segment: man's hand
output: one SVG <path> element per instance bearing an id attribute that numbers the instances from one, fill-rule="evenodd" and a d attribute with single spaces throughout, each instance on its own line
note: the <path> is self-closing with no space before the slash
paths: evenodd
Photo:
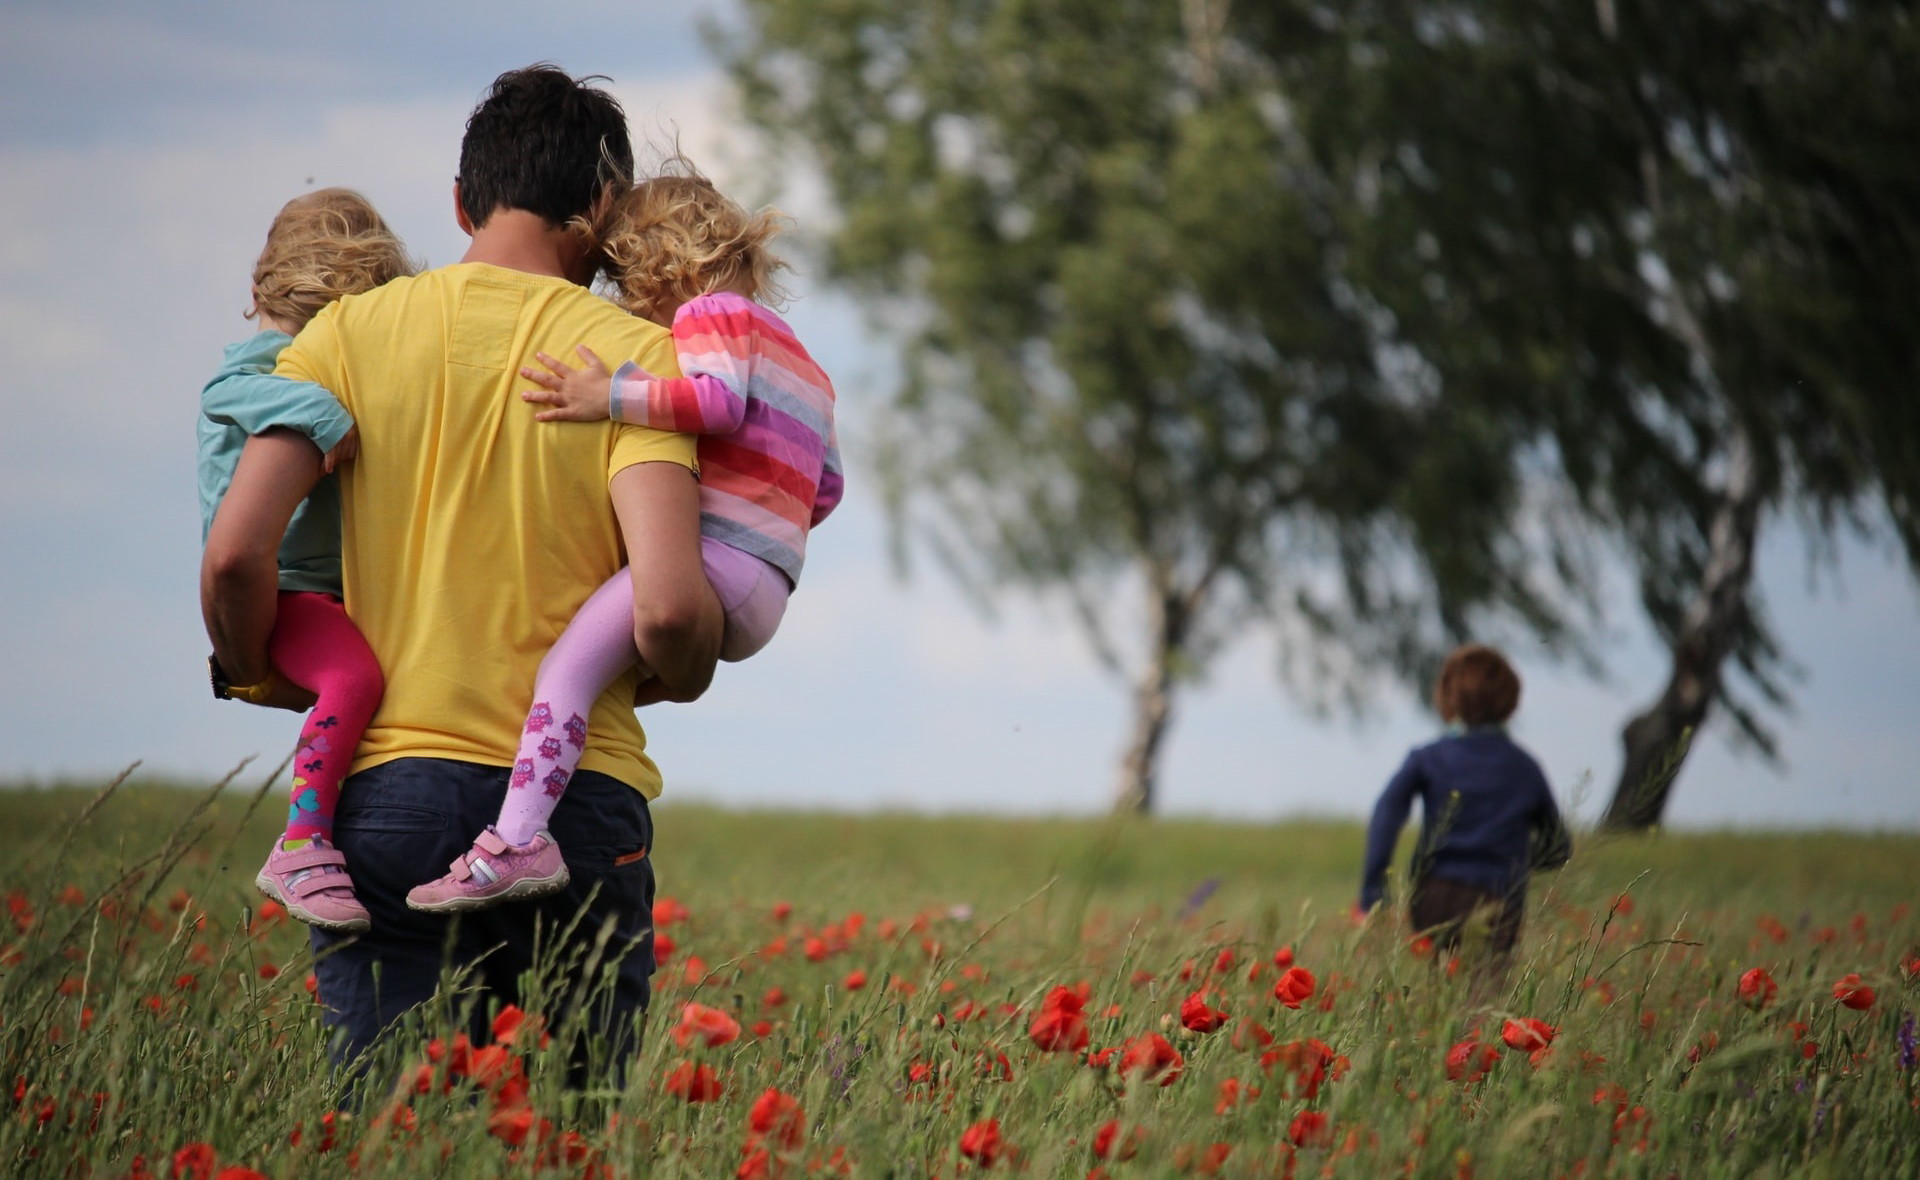
<path id="1" fill-rule="evenodd" d="M 348 431 L 333 448 L 327 451 L 322 459 L 322 470 L 324 474 L 332 474 L 338 464 L 350 461 L 357 457 L 359 446 L 358 424 L 350 427 Z"/>
<path id="2" fill-rule="evenodd" d="M 201 572 L 202 615 L 216 656 L 231 683 L 251 686 L 266 680 L 271 672 L 267 649 L 276 614 L 279 576 L 278 550 L 290 519 L 320 477 L 322 453 L 303 434 L 277 427 L 249 439 L 236 466 L 234 477 L 210 527 Z"/>
<path id="3" fill-rule="evenodd" d="M 600 421 L 610 417 L 611 374 L 602 361 L 586 345 L 578 345 L 576 351 L 584 361 L 584 367 L 576 370 L 543 352 L 536 352 L 536 359 L 551 372 L 543 372 L 524 365 L 519 371 L 522 376 L 540 385 L 542 389 L 522 391 L 523 401 L 555 407 L 535 415 L 536 421 Z"/>

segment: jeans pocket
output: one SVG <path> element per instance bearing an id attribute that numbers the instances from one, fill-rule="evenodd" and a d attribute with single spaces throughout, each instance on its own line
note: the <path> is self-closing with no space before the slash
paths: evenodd
<path id="1" fill-rule="evenodd" d="M 400 804 L 383 804 L 376 806 L 348 810 L 343 808 L 343 813 L 336 822 L 336 827 L 342 831 L 372 834 L 405 834 L 438 833 L 446 830 L 449 817 L 444 813 L 420 807 Z"/>

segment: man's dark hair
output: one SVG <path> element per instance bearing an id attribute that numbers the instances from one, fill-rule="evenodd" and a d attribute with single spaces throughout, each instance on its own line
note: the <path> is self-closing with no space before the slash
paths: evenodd
<path id="1" fill-rule="evenodd" d="M 608 80 L 597 75 L 576 79 L 547 62 L 500 74 L 468 120 L 461 150 L 459 178 L 461 206 L 471 224 L 481 227 L 497 209 L 519 209 L 537 214 L 555 227 L 588 213 L 609 184 L 626 183 L 633 174 L 633 156 L 624 113 L 616 99 L 587 83 Z"/>

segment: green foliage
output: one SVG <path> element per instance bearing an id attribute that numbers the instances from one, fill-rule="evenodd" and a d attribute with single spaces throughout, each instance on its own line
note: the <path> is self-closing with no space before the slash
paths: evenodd
<path id="1" fill-rule="evenodd" d="M 1297 100 L 1233 26 L 1208 24 L 1204 5 L 977 2 L 934 5 L 749 3 L 747 29 L 719 42 L 755 121 L 822 167 L 841 216 L 829 243 L 832 274 L 882 308 L 904 341 L 904 374 L 879 453 L 902 528 L 947 557 L 973 586 L 1017 585 L 1072 594 L 1099 648 L 1116 665 L 1185 659 L 1175 681 L 1196 673 L 1250 614 L 1283 621 L 1302 686 L 1327 700 L 1381 667 L 1424 676 L 1438 646 L 1478 617 L 1506 610 L 1551 633 L 1560 617 L 1540 588 L 1487 561 L 1517 494 L 1502 433 L 1450 413 L 1387 362 L 1364 302 L 1348 282 L 1338 202 L 1299 133 Z M 1117 652 L 1116 585 L 1159 621 L 1134 659 Z"/>
<path id="2" fill-rule="evenodd" d="M 1920 564 L 1920 357 L 1909 337 L 1920 299 L 1920 116 L 1895 81 L 1920 71 L 1920 27 L 1912 5 L 1381 0 L 1345 5 L 956 0 L 936 5 L 751 0 L 741 28 L 716 39 L 758 125 L 820 167 L 841 215 L 829 241 L 833 276 L 868 298 L 904 340 L 904 372 L 879 449 L 900 532 L 944 558 L 980 595 L 1007 585 L 1067 593 L 1111 666 L 1140 668 L 1133 760 L 1149 775 L 1168 694 L 1253 618 L 1272 623 L 1294 683 L 1319 701 L 1357 692 L 1380 670 L 1422 683 L 1448 643 L 1513 629 L 1588 658 L 1597 547 L 1627 555 L 1650 622 L 1700 678 L 1706 700 L 1664 726 L 1676 732 L 1721 707 L 1763 752 L 1772 748 L 1762 713 L 1721 669 L 1729 661 L 1764 704 L 1782 704 L 1781 653 L 1749 580 L 1757 509 L 1803 511 L 1823 528 L 1888 521 Z M 1123 657 L 1113 635 L 1146 618 L 1142 655 Z"/>
<path id="3" fill-rule="evenodd" d="M 0 815 L 26 834 L 72 836 L 62 860 L 53 840 L 23 840 L 23 855 L 1 868 L 0 1047 L 12 1099 L 0 1111 L 0 1159 L 8 1176 L 41 1176 L 171 1174 L 175 1152 L 203 1143 L 220 1164 L 275 1177 L 436 1174 L 683 1177 L 729 1175 L 751 1160 L 752 1104 L 771 1087 L 799 1100 L 804 1142 L 773 1154 L 769 1174 L 919 1177 L 973 1172 L 959 1153 L 964 1130 L 991 1117 L 1014 1150 L 994 1166 L 1039 1176 L 1086 1175 L 1096 1130 L 1111 1119 L 1143 1128 L 1137 1157 L 1102 1164 L 1113 1178 L 1193 1173 L 1213 1143 L 1228 1148 L 1220 1175 L 1412 1175 L 1910 1175 L 1920 1160 L 1915 1069 L 1901 1064 L 1900 1028 L 1920 1001 L 1920 925 L 1910 907 L 1914 836 L 1677 836 L 1583 844 L 1566 870 L 1537 880 L 1520 962 L 1505 981 L 1412 952 L 1392 913 L 1359 928 L 1348 920 L 1361 833 L 1338 824 L 1244 825 L 727 813 L 670 804 L 659 809 L 662 931 L 677 944 L 661 971 L 646 1045 L 621 1079 L 602 1071 L 570 1091 L 559 1053 L 541 1049 L 529 1023 L 508 1047 L 463 1057 L 448 1035 L 465 997 L 450 977 L 441 1004 L 394 1032 L 356 1111 L 325 1055 L 300 928 L 264 912 L 248 881 L 275 829 L 251 799 L 129 787 L 89 808 L 90 791 L 0 791 Z M 1027 1029 L 1051 989 L 1085 982 L 1091 1050 L 1159 1031 L 1184 1058 L 1181 1077 L 1164 1087 L 1035 1047 Z M 1540 1060 L 1500 1048 L 1484 1083 L 1449 1082 L 1446 1052 L 1468 1036 L 1497 1046 L 1504 1020 L 1537 1017 L 1559 1030 Z M 744 1026 L 738 1039 L 706 1048 L 671 1035 L 687 1002 L 716 1007 Z M 1299 1010 L 1273 1002 L 1274 952 L 1283 946 L 1318 979 Z M 708 1065 L 725 1092 L 699 1105 L 672 1094 L 664 1081 L 679 1066 Z M 1181 1002 L 1201 986 L 1230 1023 L 1205 1035 L 1181 1028 Z M 1759 1010 L 1741 1003 L 1735 983 L 1752 966 L 1768 970 L 1779 994 Z M 1879 993 L 1867 1012 L 1836 1005 L 1831 985 L 1851 971 Z M 1333 1130 L 1325 1144 L 1287 1147 L 1301 1113 L 1325 1114 Z M 1317 1087 L 1291 1062 L 1315 1039 L 1335 1056 Z M 124 868 L 170 847 L 180 852 L 131 875 Z"/>

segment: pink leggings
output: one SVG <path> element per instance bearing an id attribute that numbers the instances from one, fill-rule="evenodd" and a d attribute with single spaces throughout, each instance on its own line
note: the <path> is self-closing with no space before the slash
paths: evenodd
<path id="1" fill-rule="evenodd" d="M 278 596 L 276 622 L 268 643 L 272 664 L 285 679 L 315 694 L 317 701 L 303 728 L 293 768 L 292 794 L 284 840 L 324 837 L 330 840 L 342 782 L 385 689 L 377 659 L 337 598 L 323 593 L 283 591 Z"/>
<path id="2" fill-rule="evenodd" d="M 585 749 L 588 717 L 596 699 L 617 676 L 640 661 L 633 639 L 633 599 L 631 573 L 624 568 L 592 594 L 542 661 L 497 829 L 510 844 L 524 844 L 545 827 Z M 736 662 L 754 654 L 768 642 L 782 619 L 790 587 L 785 574 L 765 561 L 715 541 L 702 538 L 703 566 L 726 615 L 720 658 Z"/>

